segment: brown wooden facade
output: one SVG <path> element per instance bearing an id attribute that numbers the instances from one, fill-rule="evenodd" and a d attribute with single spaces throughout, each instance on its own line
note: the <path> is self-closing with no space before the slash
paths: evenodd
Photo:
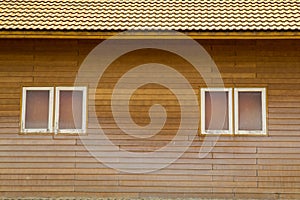
<path id="1" fill-rule="evenodd" d="M 145 197 L 174 197 L 225 198 L 300 199 L 300 49 L 300 39 L 247 39 L 197 40 L 211 55 L 219 69 L 226 87 L 267 87 L 267 122 L 268 134 L 264 136 L 221 136 L 212 151 L 203 159 L 199 159 L 198 155 L 204 136 L 198 135 L 189 148 L 176 162 L 161 170 L 144 174 L 133 174 L 121 172 L 110 168 L 92 157 L 83 145 L 79 137 L 75 135 L 31 134 L 20 134 L 21 86 L 68 86 L 73 84 L 80 65 L 86 56 L 101 40 L 69 39 L 0 39 L 0 60 L 0 196 L 58 196 Z M 88 127 L 86 139 L 90 139 L 90 145 L 95 145 L 97 141 L 93 140 L 95 124 L 100 121 L 114 143 L 120 147 L 130 151 L 152 151 L 164 145 L 169 141 L 178 126 L 179 113 L 178 104 L 168 89 L 149 85 L 136 92 L 132 107 L 134 121 L 139 124 L 149 124 L 147 109 L 154 103 L 158 102 L 165 105 L 172 118 L 166 125 L 162 133 L 148 141 L 133 140 L 121 132 L 114 122 L 109 109 L 109 95 L 116 79 L 121 76 L 127 65 L 123 62 L 117 62 L 103 78 L 105 84 L 100 88 L 89 87 L 89 92 L 96 89 L 96 98 L 89 96 L 88 102 L 95 101 L 98 119 L 88 117 Z M 188 78 L 197 95 L 199 95 L 199 88 L 206 86 L 203 80 L 191 67 L 174 58 L 171 63 Z M 156 51 L 134 53 L 127 58 L 128 63 L 139 64 L 152 60 L 168 64 L 169 56 Z M 183 141 L 191 139 L 188 137 L 182 137 Z M 102 149 L 98 144 L 98 152 Z M 212 72 L 207 71 L 207 77 Z"/>

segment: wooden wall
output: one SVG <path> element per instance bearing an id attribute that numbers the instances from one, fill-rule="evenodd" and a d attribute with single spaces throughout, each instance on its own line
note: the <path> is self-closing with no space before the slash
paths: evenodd
<path id="1" fill-rule="evenodd" d="M 176 161 L 164 169 L 145 174 L 134 174 L 122 172 L 108 167 L 96 159 L 87 151 L 80 138 L 74 135 L 31 134 L 19 135 L 21 86 L 59 86 L 72 85 L 80 64 L 93 47 L 102 41 L 94 40 L 14 39 L 0 39 L 0 191 L 0 196 L 91 196 L 146 197 L 156 196 L 163 197 L 239 198 L 286 199 L 300 199 L 300 51 L 300 40 L 199 40 L 215 61 L 227 87 L 266 87 L 268 95 L 268 136 L 221 136 L 212 150 L 205 158 L 199 159 L 198 154 L 205 136 L 197 136 L 188 150 Z M 179 123 L 180 111 L 175 97 L 168 89 L 157 85 L 149 85 L 136 91 L 130 105 L 132 116 L 136 123 L 143 125 L 149 123 L 148 109 L 154 103 L 165 105 L 170 118 L 159 135 L 146 140 L 136 140 L 123 133 L 115 123 L 109 108 L 112 89 L 116 81 L 129 66 L 139 64 L 151 59 L 173 65 L 189 79 L 195 91 L 199 96 L 199 87 L 205 87 L 205 83 L 199 75 L 181 59 L 154 50 L 146 52 L 138 51 L 114 63 L 106 73 L 102 80 L 104 84 L 89 88 L 89 92 L 96 91 L 96 101 L 93 95 L 89 95 L 89 104 L 95 103 L 97 118 L 89 117 L 88 126 L 87 144 L 94 147 L 96 151 L 105 153 L 107 149 L 99 140 L 95 140 L 96 126 L 99 121 L 109 137 L 119 148 L 136 152 L 152 151 L 167 144 L 174 135 Z M 188 134 L 182 138 L 182 142 L 192 139 Z M 119 162 L 125 164 L 132 161 L 125 159 Z M 125 99 L 120 99 L 120 106 L 124 105 Z M 158 164 L 159 159 L 155 159 L 153 165 Z M 109 161 L 115 162 L 112 154 Z M 140 164 L 143 165 L 145 161 L 141 160 Z M 212 72 L 208 70 L 207 77 Z M 212 137 L 207 139 L 214 141 Z"/>

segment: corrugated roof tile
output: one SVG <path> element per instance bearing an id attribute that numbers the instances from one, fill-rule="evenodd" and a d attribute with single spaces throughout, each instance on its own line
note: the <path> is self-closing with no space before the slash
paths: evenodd
<path id="1" fill-rule="evenodd" d="M 206 31 L 214 30 L 219 31 L 258 31 L 263 30 L 280 31 L 284 30 L 293 31 L 300 31 L 300 0 L 294 0 L 204 0 L 2 0 L 0 4 L 0 30 L 61 30 L 88 31 L 141 30 L 178 30 L 193 31 L 191 30 Z"/>

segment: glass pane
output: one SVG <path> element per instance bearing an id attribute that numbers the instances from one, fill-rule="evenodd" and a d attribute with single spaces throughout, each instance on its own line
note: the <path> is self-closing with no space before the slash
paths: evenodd
<path id="1" fill-rule="evenodd" d="M 49 107 L 49 91 L 45 90 L 33 90 L 31 91 L 26 91 L 26 103 L 25 124 L 25 128 L 28 129 L 47 129 L 48 127 Z"/>
<path id="2" fill-rule="evenodd" d="M 205 130 L 229 130 L 228 108 L 228 92 L 224 92 L 220 91 L 222 92 L 205 92 Z"/>
<path id="3" fill-rule="evenodd" d="M 239 92 L 239 97 L 238 95 L 239 107 L 238 111 L 239 113 L 239 130 L 262 130 L 262 107 L 261 92 Z"/>
<path id="4" fill-rule="evenodd" d="M 60 91 L 59 108 L 59 129 L 81 129 L 82 127 L 82 120 L 83 92 L 81 91 Z"/>

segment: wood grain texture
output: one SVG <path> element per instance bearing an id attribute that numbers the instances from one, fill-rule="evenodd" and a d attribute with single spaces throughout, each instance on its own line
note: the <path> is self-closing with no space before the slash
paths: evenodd
<path id="1" fill-rule="evenodd" d="M 96 77 L 97 68 L 88 69 L 80 83 L 88 86 L 88 134 L 84 136 L 73 135 L 33 134 L 19 134 L 21 90 L 22 86 L 71 86 L 74 82 L 80 66 L 87 55 L 102 40 L 50 39 L 0 39 L 0 196 L 64 196 L 77 196 L 154 197 L 186 198 L 190 197 L 217 198 L 300 199 L 300 194 L 300 78 L 300 40 L 197 40 L 209 53 L 216 64 L 226 87 L 267 87 L 268 125 L 268 136 L 220 136 L 214 147 L 210 149 L 217 137 L 199 135 L 193 137 L 188 127 L 177 139 L 173 148 L 152 159 L 141 156 L 133 159 L 120 158 L 122 150 L 138 153 L 152 152 L 165 146 L 173 139 L 180 124 L 180 104 L 171 90 L 156 84 L 148 84 L 134 91 L 129 105 L 132 119 L 137 125 L 144 126 L 152 122 L 148 112 L 152 105 L 161 104 L 166 108 L 167 120 L 160 132 L 153 137 L 136 139 L 121 130 L 111 111 L 111 98 L 116 83 L 124 73 L 138 65 L 151 62 L 156 62 L 171 66 L 183 75 L 190 83 L 199 102 L 199 89 L 206 86 L 203 79 L 190 64 L 170 53 L 157 50 L 135 51 L 120 57 L 105 71 L 100 84 L 87 84 L 87 79 Z M 154 169 L 168 158 L 177 154 L 190 141 L 192 142 L 189 148 L 172 164 L 163 169 L 144 174 L 132 174 L 110 168 L 106 163 L 133 169 Z M 126 96 L 130 90 L 131 78 L 123 78 L 124 83 L 120 91 L 120 95 L 115 108 L 121 119 L 121 125 L 131 131 L 137 129 L 125 120 L 127 116 L 123 109 L 128 103 Z M 192 99 L 180 83 L 170 81 L 170 85 L 180 94 L 185 95 L 182 101 L 190 113 L 197 111 L 191 105 Z M 220 86 L 214 71 L 210 67 L 204 66 L 202 75 L 213 85 Z M 148 75 L 173 80 L 174 76 L 166 73 L 152 74 L 149 68 Z M 105 143 L 106 136 L 99 136 L 99 123 L 109 140 L 118 148 L 113 148 Z M 153 111 L 152 119 L 163 119 L 160 111 Z M 143 74 L 134 72 L 131 77 L 142 81 Z M 202 146 L 205 157 L 199 159 L 199 152 Z M 96 159 L 93 154 L 101 155 L 102 160 Z M 160 125 L 155 123 L 154 128 L 161 129 Z M 187 124 L 193 124 L 191 119 Z M 95 115 L 90 115 L 95 110 Z"/>

